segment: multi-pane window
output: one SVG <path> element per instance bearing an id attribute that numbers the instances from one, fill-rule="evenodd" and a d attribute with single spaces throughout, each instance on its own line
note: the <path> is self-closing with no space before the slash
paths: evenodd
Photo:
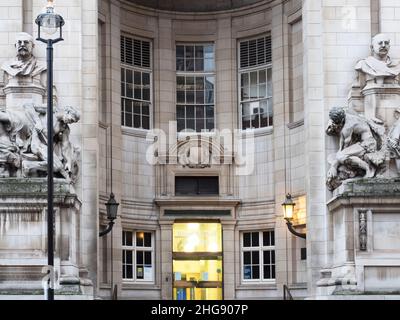
<path id="1" fill-rule="evenodd" d="M 123 279 L 129 280 L 144 281 L 144 282 L 148 281 L 152 282 L 154 277 L 154 244 L 153 235 L 151 232 L 133 231 L 123 231 L 122 238 Z"/>
<path id="2" fill-rule="evenodd" d="M 240 105 L 242 125 L 242 129 L 268 127 L 273 125 L 272 90 L 272 68 L 271 41 L 270 37 L 261 37 L 261 38 L 243 41 L 240 42 L 239 49 L 239 67 Z"/>
<path id="3" fill-rule="evenodd" d="M 151 75 L 152 73 L 150 59 L 151 46 L 149 41 L 140 40 L 127 37 L 121 35 L 121 124 L 124 126 L 143 129 L 150 129 L 151 92 Z"/>
<path id="4" fill-rule="evenodd" d="M 275 246 L 274 231 L 263 231 L 247 232 L 242 233 L 242 278 L 244 281 L 249 280 L 256 280 L 260 281 L 273 280 L 275 279 Z"/>
<path id="5" fill-rule="evenodd" d="M 177 126 L 178 132 L 185 130 L 190 130 L 198 132 L 207 131 L 214 129 L 214 105 L 215 71 L 214 48 L 214 44 L 196 44 L 190 45 L 176 45 L 176 69 L 177 73 L 176 80 Z"/>

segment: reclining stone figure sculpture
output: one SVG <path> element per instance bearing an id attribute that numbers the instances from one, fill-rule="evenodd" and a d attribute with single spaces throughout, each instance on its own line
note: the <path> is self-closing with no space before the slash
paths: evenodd
<path id="1" fill-rule="evenodd" d="M 27 103 L 20 109 L 14 110 L 0 111 L 0 121 L 1 125 L 0 136 L 0 176 L 5 177 L 38 177 L 47 175 L 47 132 L 46 121 L 47 117 L 45 108 L 41 106 L 37 106 Z M 78 170 L 78 162 L 79 152 L 78 148 L 74 147 L 70 141 L 70 129 L 69 125 L 79 121 L 80 115 L 78 111 L 72 107 L 68 106 L 56 109 L 53 115 L 54 131 L 54 172 L 56 177 L 62 178 L 66 179 L 72 183 L 76 181 Z"/>

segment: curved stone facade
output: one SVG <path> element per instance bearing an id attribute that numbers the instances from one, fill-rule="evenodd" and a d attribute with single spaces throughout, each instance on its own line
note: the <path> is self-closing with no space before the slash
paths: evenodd
<path id="1" fill-rule="evenodd" d="M 398 184 L 399 166 L 399 86 L 397 64 L 400 54 L 398 13 L 400 5 L 390 0 L 365 0 L 341 2 L 336 0 L 242 1 L 146 1 L 105 0 L 76 2 L 57 0 L 57 11 L 65 18 L 64 41 L 55 45 L 54 66 L 55 104 L 62 106 L 75 106 L 81 114 L 80 121 L 70 125 L 69 137 L 71 144 L 81 149 L 75 186 L 57 194 L 57 265 L 60 271 L 61 298 L 180 299 L 281 299 L 286 284 L 295 298 L 336 299 L 360 297 L 398 298 L 400 269 Z M 43 177 L 29 180 L 40 193 L 39 199 L 24 193 L 24 177 L 6 177 L 1 183 L 0 197 L 4 203 L 0 208 L 0 299 L 20 287 L 20 280 L 28 281 L 18 296 L 41 298 L 39 267 L 45 263 L 45 215 Z M 0 64 L 15 57 L 14 40 L 17 33 L 26 32 L 36 37 L 35 18 L 42 9 L 38 1 L 14 1 L 7 18 L 0 18 Z M 45 101 L 44 89 L 35 85 L 44 79 L 39 77 L 29 86 L 9 81 L 8 74 L 0 70 L 0 112 L 29 100 L 39 105 Z M 105 204 L 112 192 L 119 203 L 118 215 L 111 233 L 98 237 L 108 224 Z M 289 193 L 295 204 L 289 230 L 281 207 Z M 45 47 L 37 44 L 32 51 L 39 61 L 45 61 Z M 385 74 L 369 74 L 370 63 L 381 68 Z M 23 254 L 9 252 L 13 244 L 25 250 Z M 343 110 L 337 122 L 332 110 Z M 290 232 L 293 228 L 306 238 L 298 237 Z M 6 190 L 17 185 L 19 190 Z M 365 163 L 373 163 L 370 171 Z"/>
<path id="2" fill-rule="evenodd" d="M 270 1 L 250 0 L 245 0 L 223 1 L 212 1 L 208 0 L 198 1 L 191 1 L 175 0 L 165 1 L 153 0 L 149 1 L 145 0 L 130 0 L 129 2 L 155 9 L 179 12 L 210 12 L 227 10 L 238 9 L 257 3 L 262 2 L 268 2 Z"/>
<path id="3" fill-rule="evenodd" d="M 263 37 L 271 37 L 272 73 L 273 126 L 253 130 L 252 142 L 254 150 L 249 153 L 249 173 L 239 174 L 238 165 L 240 156 L 237 152 L 230 158 L 224 155 L 225 162 L 220 162 L 220 154 L 214 147 L 210 148 L 213 160 L 217 155 L 219 160 L 208 165 L 181 165 L 179 154 L 189 152 L 182 142 L 188 137 L 182 134 L 176 142 L 168 140 L 162 155 L 168 159 L 155 165 L 147 163 L 146 152 L 153 143 L 153 139 L 146 139 L 146 132 L 124 126 L 119 130 L 113 130 L 113 155 L 121 164 L 113 179 L 113 191 L 122 195 L 121 220 L 113 234 L 114 274 L 113 282 L 118 284 L 121 295 L 126 298 L 135 298 L 143 295 L 142 288 L 146 288 L 146 297 L 172 299 L 174 270 L 173 265 L 172 233 L 174 221 L 181 220 L 188 222 L 211 219 L 222 223 L 223 241 L 223 295 L 224 299 L 241 298 L 279 298 L 282 294 L 282 285 L 288 280 L 295 285 L 295 294 L 304 296 L 306 291 L 306 261 L 301 259 L 301 248 L 305 247 L 305 241 L 288 235 L 282 215 L 281 204 L 290 187 L 298 209 L 298 224 L 304 224 L 306 207 L 305 195 L 304 144 L 303 98 L 301 78 L 302 50 L 301 21 L 301 1 L 291 1 L 283 5 L 262 1 L 253 6 L 246 6 L 240 10 L 206 13 L 156 11 L 124 3 L 119 6 L 102 0 L 99 11 L 102 18 L 106 43 L 111 46 L 111 53 L 115 58 L 110 60 L 111 77 L 117 77 L 120 71 L 118 40 L 121 35 L 151 42 L 153 84 L 152 91 L 153 129 L 161 129 L 169 140 L 170 121 L 176 121 L 176 46 L 180 44 L 213 43 L 215 50 L 215 129 L 231 131 L 229 139 L 234 139 L 234 131 L 242 127 L 238 91 L 239 50 L 240 42 Z M 121 279 L 121 253 L 120 238 L 121 230 L 146 230 L 152 232 L 156 239 L 154 284 L 145 284 Z M 243 250 L 241 240 L 245 233 L 266 231 L 275 230 L 275 261 L 276 274 L 272 280 L 247 281 L 243 277 Z M 219 197 L 183 197 L 175 195 L 175 176 L 219 176 Z M 106 158 L 110 147 L 105 145 L 110 133 L 105 125 L 100 131 L 102 147 L 101 162 L 103 172 L 100 182 L 101 200 L 106 199 L 110 182 L 106 174 Z M 119 102 L 111 106 L 115 127 L 119 125 Z M 119 86 L 117 82 L 109 82 L 114 88 L 111 92 L 111 101 L 118 101 Z M 170 158 L 177 149 L 178 159 L 175 163 Z M 286 71 L 292 76 L 288 82 L 283 81 Z M 211 212 L 227 211 L 229 215 L 219 215 Z M 248 138 L 239 130 L 240 139 Z M 291 37 L 282 38 L 282 30 Z M 219 148 L 227 148 L 226 140 Z M 292 106 L 284 112 L 284 105 Z M 290 258 L 290 264 L 286 263 L 286 255 Z M 289 98 L 289 87 L 293 93 Z M 241 150 L 244 155 L 249 150 Z M 112 36 L 107 39 L 109 31 Z M 105 262 L 99 264 L 106 267 Z"/>

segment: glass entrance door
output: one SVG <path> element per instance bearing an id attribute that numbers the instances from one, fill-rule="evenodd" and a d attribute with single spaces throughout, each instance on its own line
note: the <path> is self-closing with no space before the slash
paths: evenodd
<path id="1" fill-rule="evenodd" d="M 174 276 L 173 291 L 173 296 L 175 300 L 222 300 L 222 244 L 221 223 L 175 223 L 173 227 L 173 272 Z"/>

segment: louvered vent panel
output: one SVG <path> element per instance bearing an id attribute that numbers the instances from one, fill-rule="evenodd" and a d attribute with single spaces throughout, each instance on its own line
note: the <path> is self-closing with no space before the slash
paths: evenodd
<path id="1" fill-rule="evenodd" d="M 245 41 L 240 43 L 240 66 L 241 68 L 245 68 L 249 66 L 248 45 L 248 41 Z"/>
<path id="2" fill-rule="evenodd" d="M 124 63 L 125 63 L 125 37 L 121 36 L 121 42 L 120 40 L 121 46 L 120 50 L 121 56 L 121 62 Z"/>
<path id="3" fill-rule="evenodd" d="M 272 59 L 271 38 L 269 37 L 262 37 L 264 38 L 253 39 L 255 40 L 242 41 L 240 44 L 240 68 L 244 68 L 257 66 L 266 64 L 271 63 Z"/>
<path id="4" fill-rule="evenodd" d="M 134 40 L 134 65 L 137 66 L 141 67 L 142 65 L 142 58 L 141 45 L 141 41 L 138 40 Z"/>
<path id="5" fill-rule="evenodd" d="M 267 64 L 272 62 L 272 48 L 271 37 L 266 37 L 265 40 L 265 48 L 266 62 Z"/>
<path id="6" fill-rule="evenodd" d="M 148 42 L 142 41 L 142 66 L 150 68 L 150 43 Z"/>
<path id="7" fill-rule="evenodd" d="M 130 37 L 121 36 L 121 62 L 129 65 L 141 67 L 150 68 L 151 67 L 150 58 L 150 42 L 136 39 L 128 38 Z"/>

